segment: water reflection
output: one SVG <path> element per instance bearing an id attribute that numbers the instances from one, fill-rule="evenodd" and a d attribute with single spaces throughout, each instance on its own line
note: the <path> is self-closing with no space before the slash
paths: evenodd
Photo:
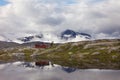
<path id="1" fill-rule="evenodd" d="M 71 73 L 76 71 L 78 69 L 66 67 L 62 67 L 62 70 L 68 73 Z"/>
<path id="2" fill-rule="evenodd" d="M 80 70 L 72 68 L 64 67 L 62 67 L 58 65 L 56 65 L 53 67 L 49 65 L 50 66 L 46 66 L 42 69 L 39 67 L 37 67 L 33 64 L 35 63 L 30 63 L 18 62 L 14 62 L 16 63 L 12 63 L 0 64 L 0 80 L 120 80 L 120 71 L 118 70 L 102 70 L 94 69 Z"/>

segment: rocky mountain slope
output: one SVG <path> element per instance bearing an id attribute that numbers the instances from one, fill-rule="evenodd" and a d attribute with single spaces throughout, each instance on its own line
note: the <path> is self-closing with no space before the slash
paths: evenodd
<path id="1" fill-rule="evenodd" d="M 19 45 L 20 44 L 12 42 L 0 41 L 0 49 L 4 48 L 15 47 Z"/>
<path id="2" fill-rule="evenodd" d="M 84 33 L 74 32 L 76 31 L 70 30 L 69 29 L 64 31 L 61 33 L 61 38 L 67 40 L 76 38 L 77 36 L 81 38 L 88 39 L 92 38 L 91 37 L 91 35 Z"/>
<path id="3" fill-rule="evenodd" d="M 105 39 L 103 40 L 99 40 L 87 41 L 73 42 L 61 44 L 56 44 L 46 43 L 45 45 L 49 46 L 46 48 L 35 48 L 35 46 L 33 46 L 37 43 L 27 43 L 26 45 L 24 44 L 20 44 L 15 47 L 12 47 L 0 49 L 0 61 L 6 61 L 4 62 L 11 61 L 26 61 L 30 62 L 31 61 L 48 60 L 56 64 L 62 65 L 63 66 L 67 66 L 77 68 L 84 68 L 82 69 L 91 68 L 108 69 L 120 69 L 120 39 Z M 39 43 L 38 43 L 36 44 L 41 44 Z"/>

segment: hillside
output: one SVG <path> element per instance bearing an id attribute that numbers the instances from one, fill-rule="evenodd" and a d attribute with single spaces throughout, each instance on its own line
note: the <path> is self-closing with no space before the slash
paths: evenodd
<path id="1" fill-rule="evenodd" d="M 10 42 L 0 41 L 0 49 L 13 47 L 19 46 L 19 44 L 18 43 Z"/>
<path id="2" fill-rule="evenodd" d="M 75 42 L 60 44 L 54 44 L 52 45 L 48 43 L 45 45 L 48 45 L 48 48 L 42 49 L 44 48 L 35 48 L 34 45 L 35 43 L 27 43 L 26 45 L 24 44 L 20 44 L 15 47 L 4 48 L 0 50 L 0 60 L 1 62 L 16 61 L 32 61 L 45 60 L 49 60 L 54 63 L 59 65 L 72 67 L 85 69 L 90 68 L 108 69 L 120 69 L 120 39 L 114 39 L 108 40 L 110 39 L 104 39 L 106 40 L 101 40 L 85 41 Z"/>

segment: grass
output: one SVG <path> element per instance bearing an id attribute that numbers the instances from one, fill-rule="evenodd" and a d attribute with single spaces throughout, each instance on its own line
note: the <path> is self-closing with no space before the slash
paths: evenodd
<path id="1" fill-rule="evenodd" d="M 72 45 L 75 43 L 67 43 L 59 45 L 53 45 L 53 46 L 46 49 L 42 49 L 26 48 L 16 48 L 12 50 L 6 50 L 8 51 L 2 50 L 0 50 L 0 60 L 6 61 L 15 59 L 8 55 L 9 54 L 16 53 L 18 52 L 25 53 L 24 58 L 25 56 L 24 61 L 28 61 L 49 60 L 56 64 L 60 64 L 60 65 L 72 67 L 79 68 L 100 68 L 105 69 L 103 68 L 110 69 L 120 69 L 120 47 L 120 43 L 119 40 L 117 44 L 116 41 L 112 41 L 115 42 L 115 43 L 108 44 L 110 43 L 105 43 L 106 42 L 108 42 L 108 40 L 99 40 L 101 41 L 96 41 L 92 42 L 88 41 L 84 42 L 78 42 L 77 45 Z M 102 43 L 103 41 L 105 44 L 106 45 L 101 44 L 97 45 L 93 45 L 88 48 L 84 48 L 86 45 L 96 43 Z M 38 54 L 35 58 L 31 58 L 31 55 L 36 52 L 36 54 Z M 115 49 L 115 50 L 111 48 L 114 48 L 118 46 L 119 48 Z M 97 52 L 98 52 L 98 54 L 94 54 Z M 21 51 L 17 50 L 20 49 L 21 49 Z M 102 48 L 104 49 L 101 49 Z"/>

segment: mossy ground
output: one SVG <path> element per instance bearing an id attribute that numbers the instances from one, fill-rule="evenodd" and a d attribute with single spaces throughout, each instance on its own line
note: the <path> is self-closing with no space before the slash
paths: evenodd
<path id="1" fill-rule="evenodd" d="M 10 61 L 14 60 L 14 57 L 10 54 L 15 53 L 24 53 L 24 59 L 21 60 L 28 61 L 32 61 L 45 60 L 49 60 L 54 63 L 59 65 L 72 67 L 85 69 L 87 68 L 91 68 L 108 69 L 120 69 L 120 40 L 115 41 L 103 40 L 100 40 L 96 41 L 86 41 L 84 42 L 68 43 L 56 45 L 52 45 L 51 47 L 44 49 L 36 49 L 31 47 L 17 48 L 5 50 L 0 50 L 0 60 L 3 61 Z M 30 56 L 33 54 L 35 54 L 35 56 L 33 57 Z"/>

